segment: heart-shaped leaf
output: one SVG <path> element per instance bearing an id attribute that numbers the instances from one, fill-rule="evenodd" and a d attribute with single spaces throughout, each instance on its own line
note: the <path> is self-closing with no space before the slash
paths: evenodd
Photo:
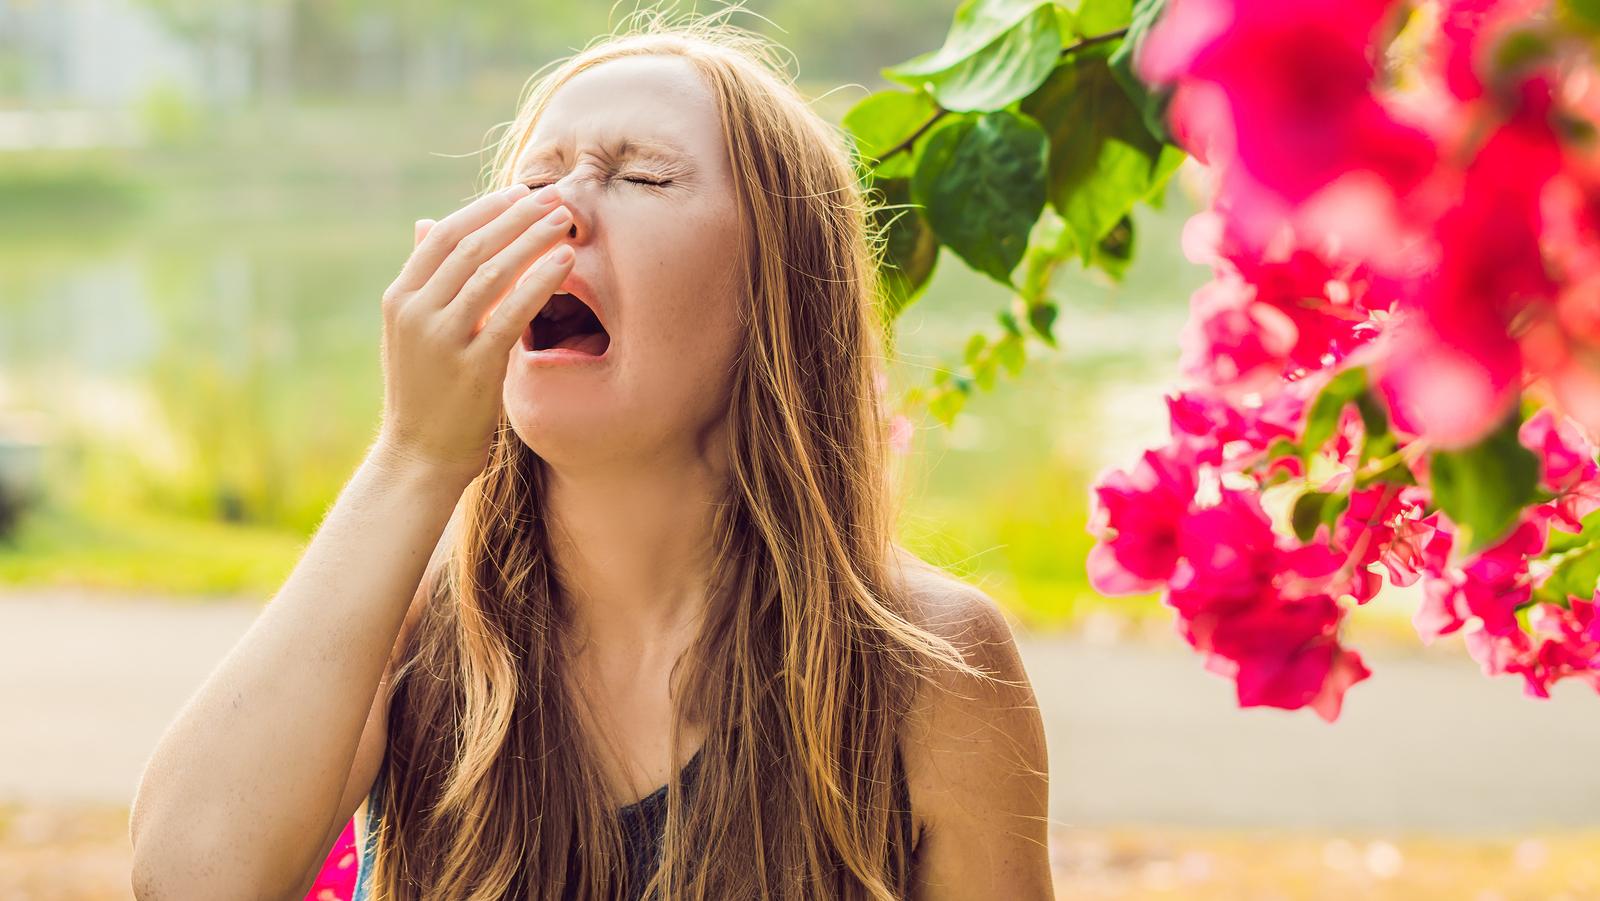
<path id="1" fill-rule="evenodd" d="M 928 220 L 938 238 L 976 269 L 1009 286 L 1011 273 L 1023 256 L 1031 230 L 1045 204 L 1048 140 L 1037 122 L 1024 115 L 1003 111 L 958 117 L 937 127 L 927 138 L 911 181 L 912 200 L 924 206 Z"/>

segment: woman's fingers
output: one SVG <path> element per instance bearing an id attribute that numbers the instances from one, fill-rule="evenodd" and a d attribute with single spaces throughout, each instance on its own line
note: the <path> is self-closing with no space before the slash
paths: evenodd
<path id="1" fill-rule="evenodd" d="M 524 197 L 511 205 L 499 216 L 458 241 L 418 294 L 436 309 L 442 309 L 461 294 L 469 279 L 477 278 L 479 283 L 496 280 L 503 274 L 499 269 L 508 263 L 495 256 L 559 205 L 560 201 L 555 191 Z"/>
<path id="2" fill-rule="evenodd" d="M 497 353 L 503 357 L 508 354 L 540 307 L 557 289 L 570 271 L 575 257 L 574 249 L 568 244 L 559 244 L 537 262 L 528 274 L 493 311 L 473 342 L 484 344 L 486 352 Z"/>
<path id="3" fill-rule="evenodd" d="M 488 194 L 449 215 L 431 227 L 425 237 L 421 240 L 395 280 L 390 286 L 389 293 L 398 295 L 416 292 L 426 284 L 442 263 L 455 249 L 459 242 L 502 214 L 528 193 L 527 185 L 517 184 L 503 191 Z"/>
<path id="4" fill-rule="evenodd" d="M 421 219 L 414 222 L 414 249 L 424 240 L 428 233 L 436 223 L 433 219 Z"/>
<path id="5" fill-rule="evenodd" d="M 570 228 L 571 214 L 564 205 L 558 207 L 524 230 L 494 256 L 477 267 L 445 310 L 444 315 L 464 339 L 476 335 L 489 314 L 535 260 L 566 234 Z"/>

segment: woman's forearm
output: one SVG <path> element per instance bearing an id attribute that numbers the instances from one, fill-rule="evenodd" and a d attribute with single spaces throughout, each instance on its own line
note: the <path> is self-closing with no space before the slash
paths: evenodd
<path id="1" fill-rule="evenodd" d="M 258 897 L 299 880 L 310 844 L 319 843 L 332 821 L 381 678 L 408 607 L 470 476 L 407 458 L 378 443 L 345 486 L 284 584 L 246 633 L 187 702 L 155 748 L 138 787 L 131 818 L 135 886 L 146 885 L 148 897 Z"/>

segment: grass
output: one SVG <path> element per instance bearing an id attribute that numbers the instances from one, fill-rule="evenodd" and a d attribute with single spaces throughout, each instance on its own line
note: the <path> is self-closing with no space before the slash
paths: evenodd
<path id="1" fill-rule="evenodd" d="M 145 593 L 194 598 L 245 596 L 264 599 L 277 591 L 302 552 L 305 540 L 301 535 L 277 529 L 228 524 L 142 511 L 98 510 L 88 512 L 52 507 L 27 515 L 10 543 L 0 543 L 0 585 L 70 587 L 133 594 Z"/>

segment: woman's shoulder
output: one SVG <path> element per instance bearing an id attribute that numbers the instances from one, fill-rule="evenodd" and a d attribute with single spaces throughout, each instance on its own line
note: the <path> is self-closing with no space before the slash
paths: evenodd
<path id="1" fill-rule="evenodd" d="M 916 625 L 950 642 L 969 656 L 970 664 L 992 663 L 1004 665 L 1015 655 L 1015 640 L 1009 623 L 1000 605 L 984 591 L 937 566 L 896 545 L 896 560 L 892 569 L 907 602 L 909 619 Z"/>
<path id="2" fill-rule="evenodd" d="M 901 732 L 901 743 L 912 804 L 928 842 L 919 841 L 919 856 L 947 878 L 958 878 L 962 859 L 977 851 L 1021 861 L 1022 866 L 1037 865 L 1037 855 L 1017 849 L 1045 846 L 1048 799 L 1046 746 L 1042 718 L 1011 627 L 1001 607 L 986 592 L 905 551 L 898 550 L 901 581 L 913 623 L 953 644 L 970 664 L 985 673 L 980 677 L 948 666 L 938 667 L 921 688 Z"/>

